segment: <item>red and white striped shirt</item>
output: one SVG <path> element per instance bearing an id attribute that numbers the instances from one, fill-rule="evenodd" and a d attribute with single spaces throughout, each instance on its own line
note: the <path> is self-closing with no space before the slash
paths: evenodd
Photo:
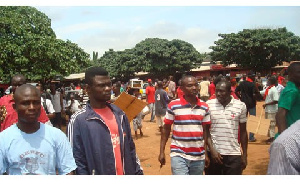
<path id="1" fill-rule="evenodd" d="M 210 125 L 210 115 L 209 111 L 208 106 L 205 102 L 201 102 L 197 97 L 197 103 L 193 108 L 182 96 L 181 98 L 174 100 L 169 103 L 167 113 L 164 120 L 165 125 L 174 125 L 172 133 L 171 150 L 170 157 L 179 156 L 191 160 L 205 160 L 205 154 L 203 134 L 203 130 L 202 125 Z"/>

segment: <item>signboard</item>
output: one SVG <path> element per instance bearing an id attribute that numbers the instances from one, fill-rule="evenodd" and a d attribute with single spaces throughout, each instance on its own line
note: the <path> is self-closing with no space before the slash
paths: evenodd
<path id="1" fill-rule="evenodd" d="M 217 70 L 226 69 L 222 66 L 224 65 L 212 65 L 211 68 L 213 70 Z"/>
<path id="2" fill-rule="evenodd" d="M 122 110 L 124 111 L 127 116 L 130 122 L 131 121 L 147 106 L 147 103 L 135 97 L 124 92 L 122 92 L 120 96 L 119 95 L 118 99 L 113 103 L 117 106 Z"/>
<path id="3" fill-rule="evenodd" d="M 270 119 L 263 119 L 261 114 L 260 117 L 255 117 L 257 116 L 250 115 L 247 120 L 247 132 L 252 132 L 252 133 L 261 135 L 268 136 L 268 131 L 270 124 Z"/>

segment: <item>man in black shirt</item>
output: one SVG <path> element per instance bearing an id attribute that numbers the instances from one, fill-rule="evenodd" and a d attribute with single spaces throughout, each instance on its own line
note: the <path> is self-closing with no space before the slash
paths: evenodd
<path id="1" fill-rule="evenodd" d="M 245 103 L 247 108 L 247 114 L 256 116 L 256 99 L 259 95 L 259 92 L 254 82 L 255 80 L 255 75 L 251 73 L 249 73 L 247 79 L 241 82 L 237 88 L 236 88 L 235 92 L 237 96 L 238 97 L 239 97 L 241 101 Z M 256 140 L 253 133 L 251 131 L 249 134 L 249 141 L 251 142 L 255 142 Z"/>

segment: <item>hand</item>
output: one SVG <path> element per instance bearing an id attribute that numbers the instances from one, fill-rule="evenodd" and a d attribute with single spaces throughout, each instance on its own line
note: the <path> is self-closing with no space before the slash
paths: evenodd
<path id="1" fill-rule="evenodd" d="M 247 164 L 247 155 L 242 155 L 241 160 L 241 169 L 244 170 L 246 168 Z"/>
<path id="2" fill-rule="evenodd" d="M 208 168 L 210 164 L 210 160 L 208 156 L 209 155 L 205 155 L 205 168 Z"/>
<path id="3" fill-rule="evenodd" d="M 264 104 L 262 105 L 265 110 L 266 105 L 267 104 Z"/>
<path id="4" fill-rule="evenodd" d="M 223 159 L 221 155 L 220 156 L 220 152 L 219 154 L 216 150 L 211 150 L 211 156 L 212 162 L 220 164 L 223 164 L 222 159 Z"/>
<path id="5" fill-rule="evenodd" d="M 161 166 L 165 165 L 166 164 L 165 155 L 164 153 L 160 153 L 158 159 L 159 163 L 160 161 Z"/>

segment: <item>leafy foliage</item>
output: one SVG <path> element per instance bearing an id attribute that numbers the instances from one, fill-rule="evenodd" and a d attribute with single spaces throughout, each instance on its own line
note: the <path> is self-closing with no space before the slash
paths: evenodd
<path id="1" fill-rule="evenodd" d="M 61 75 L 63 76 L 79 72 L 89 64 L 89 55 L 76 45 L 70 41 L 64 41 L 56 38 L 55 34 L 51 27 L 51 20 L 43 13 L 32 7 L 2 6 L 0 9 L 0 60 L 0 75 L 3 81 L 8 81 L 13 74 L 22 73 L 28 78 L 32 80 L 39 80 L 45 78 L 52 78 L 57 75 Z"/>
<path id="2" fill-rule="evenodd" d="M 214 43 L 217 45 L 209 47 L 213 50 L 211 53 L 212 59 L 216 61 L 222 61 L 224 65 L 227 65 L 235 63 L 242 67 L 252 68 L 256 70 L 270 69 L 270 68 L 282 63 L 284 61 L 289 61 L 299 59 L 300 55 L 300 38 L 292 33 L 288 32 L 286 28 L 279 28 L 274 30 L 270 29 L 245 29 L 237 34 L 233 33 L 229 34 L 219 34 L 220 39 Z"/>
<path id="3" fill-rule="evenodd" d="M 120 75 L 119 79 L 128 78 L 134 75 L 134 72 L 139 72 L 141 71 L 148 72 L 151 74 L 160 76 L 163 75 L 171 75 L 177 72 L 183 72 L 188 71 L 193 68 L 201 64 L 202 60 L 201 55 L 192 45 L 184 41 L 180 40 L 175 40 L 169 41 L 165 39 L 153 38 L 149 38 L 144 40 L 137 44 L 134 48 L 116 52 L 112 50 L 110 50 L 101 57 L 99 61 L 100 65 L 104 67 L 109 71 L 111 75 L 116 77 Z"/>

